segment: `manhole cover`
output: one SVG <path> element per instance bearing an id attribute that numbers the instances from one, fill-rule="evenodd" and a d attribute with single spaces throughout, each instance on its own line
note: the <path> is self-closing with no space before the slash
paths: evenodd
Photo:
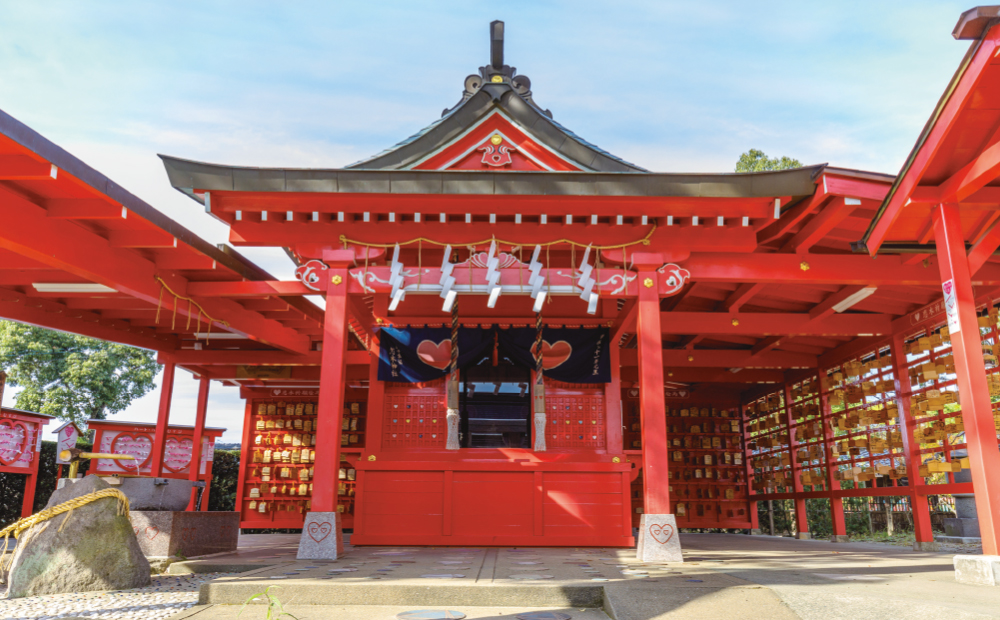
<path id="1" fill-rule="evenodd" d="M 571 620 L 572 617 L 568 614 L 558 612 L 544 611 L 542 612 L 532 612 L 516 615 L 517 620 Z"/>
<path id="2" fill-rule="evenodd" d="M 461 612 L 453 610 L 417 610 L 402 612 L 396 615 L 397 620 L 458 620 L 466 618 L 465 614 Z"/>
<path id="3" fill-rule="evenodd" d="M 420 578 L 437 579 L 463 578 L 466 576 L 462 574 L 425 574 L 420 576 L 422 577 Z"/>
<path id="4" fill-rule="evenodd" d="M 524 573 L 516 574 L 509 577 L 510 579 L 529 580 L 534 580 L 551 579 L 554 577 L 551 575 L 538 574 Z"/>

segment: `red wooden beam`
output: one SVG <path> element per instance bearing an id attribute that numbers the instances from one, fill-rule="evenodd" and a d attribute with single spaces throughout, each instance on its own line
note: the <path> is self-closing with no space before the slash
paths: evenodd
<path id="1" fill-rule="evenodd" d="M 40 161 L 26 155 L 7 154 L 9 155 L 0 155 L 0 180 L 7 181 L 27 181 L 52 180 L 57 177 L 57 168 L 48 162 Z"/>
<path id="2" fill-rule="evenodd" d="M 423 237 L 458 247 L 480 242 L 491 235 L 525 246 L 548 242 L 556 238 L 568 238 L 583 244 L 593 243 L 596 229 L 583 223 L 566 226 L 562 224 L 516 224 L 507 222 L 466 224 L 454 222 L 443 224 L 436 222 L 352 222 L 250 222 L 245 220 L 234 224 L 230 232 L 230 241 L 235 245 L 262 245 L 290 247 L 324 245 L 328 246 L 342 234 L 359 242 L 378 244 L 390 239 L 408 239 Z M 649 246 L 642 246 L 642 251 L 669 252 L 679 247 L 700 251 L 710 251 L 719 247 L 728 247 L 735 251 L 752 252 L 757 246 L 757 239 L 752 228 L 739 226 L 690 225 L 677 223 L 673 226 L 659 226 L 651 237 Z M 633 242 L 643 237 L 649 227 L 605 225 L 600 232 L 602 243 L 609 245 Z M 664 205 L 656 205 L 657 211 L 663 213 Z M 549 210 L 549 218 L 556 219 Z"/>
<path id="3" fill-rule="evenodd" d="M 62 219 L 82 219 L 119 220 L 127 218 L 127 211 L 123 206 L 101 199 L 52 199 L 45 202 L 47 217 Z"/>
<path id="4" fill-rule="evenodd" d="M 735 316 L 727 313 L 669 312 L 664 314 L 662 321 L 664 333 L 677 334 L 740 334 L 784 336 L 788 335 L 853 336 L 872 334 L 887 334 L 891 332 L 892 316 L 877 314 L 839 314 L 815 320 L 808 314 L 782 313 L 744 313 Z"/>
<path id="5" fill-rule="evenodd" d="M 780 218 L 757 232 L 756 238 L 759 245 L 764 245 L 784 235 L 804 218 L 818 209 L 831 197 L 825 190 L 821 182 L 813 195 L 783 213 Z"/>
<path id="6" fill-rule="evenodd" d="M 665 367 L 664 372 L 664 381 L 668 383 L 781 383 L 784 379 L 784 371 L 775 369 L 746 368 L 735 372 L 725 369 L 674 367 Z M 637 366 L 622 367 L 621 376 L 623 381 L 633 382 L 638 381 Z"/>
<path id="7" fill-rule="evenodd" d="M 738 312 L 742 306 L 749 302 L 752 297 L 762 290 L 765 285 L 760 283 L 745 283 L 739 285 L 735 291 L 723 302 L 724 309 L 734 313 Z"/>
<path id="8" fill-rule="evenodd" d="M 173 337 L 156 338 L 153 331 L 131 326 L 123 321 L 101 321 L 102 317 L 92 312 L 71 309 L 64 305 L 53 301 L 30 298 L 14 291 L 2 290 L 0 294 L 0 318 L 7 319 L 46 328 L 73 333 L 109 341 L 152 350 L 173 349 L 177 340 Z"/>
<path id="9" fill-rule="evenodd" d="M 852 296 L 859 293 L 867 287 L 856 285 L 850 285 L 843 288 L 829 296 L 810 310 L 809 314 L 814 320 L 824 318 L 835 313 L 834 307 L 842 303 Z"/>
<path id="10" fill-rule="evenodd" d="M 629 298 L 620 311 L 612 327 L 612 335 L 611 342 L 616 345 L 626 332 L 634 332 L 637 313 L 637 303 L 636 298 Z"/>
<path id="11" fill-rule="evenodd" d="M 768 352 L 780 345 L 782 337 L 780 336 L 769 336 L 756 343 L 751 349 L 751 359 L 755 359 L 764 353 Z"/>
<path id="12" fill-rule="evenodd" d="M 940 187 L 941 202 L 953 203 L 962 201 L 995 179 L 1000 175 L 1000 129 L 996 129 L 987 141 L 987 146 L 971 161 L 949 177 Z"/>
<path id="13" fill-rule="evenodd" d="M 152 230 L 121 230 L 111 231 L 108 236 L 108 245 L 113 248 L 176 248 L 178 243 L 176 238 L 165 231 L 158 229 Z"/>
<path id="14" fill-rule="evenodd" d="M 1000 223 L 994 222 L 992 226 L 978 239 L 968 253 L 968 259 L 970 275 L 975 276 L 982 267 L 1000 246 Z"/>
<path id="15" fill-rule="evenodd" d="M 3 217 L 3 224 L 0 228 L 0 247 L 17 253 L 80 278 L 105 285 L 154 305 L 161 303 L 161 288 L 155 278 L 158 274 L 155 265 L 131 250 L 110 247 L 106 239 L 70 221 L 47 218 L 43 209 L 16 194 L 0 189 L 0 213 Z M 308 338 L 250 311 L 231 300 L 211 299 L 201 301 L 205 311 L 219 320 L 228 321 L 233 329 L 272 346 L 293 351 L 308 351 L 311 345 Z M 171 275 L 167 280 L 174 291 L 181 295 L 186 294 L 187 280 Z M 186 301 L 177 303 L 178 319 L 188 314 L 197 318 L 197 308 L 188 309 Z M 165 312 L 173 312 L 174 301 L 171 295 L 162 296 L 162 306 Z"/>
<path id="16" fill-rule="evenodd" d="M 188 293 L 194 297 L 252 297 L 317 295 L 321 294 L 308 288 L 299 281 L 242 281 L 238 282 L 189 282 L 188 287 Z"/>
<path id="17" fill-rule="evenodd" d="M 793 252 L 801 254 L 805 253 L 851 214 L 860 204 L 860 200 L 849 198 L 838 198 L 825 206 L 822 210 L 811 218 L 782 248 L 781 252 Z"/>
<path id="18" fill-rule="evenodd" d="M 818 356 L 782 351 L 771 351 L 755 356 L 749 350 L 715 349 L 703 349 L 691 351 L 679 349 L 664 349 L 663 354 L 664 365 L 669 367 L 710 368 L 785 368 L 816 367 Z M 637 351 L 633 349 L 625 349 L 620 352 L 621 366 L 632 366 L 637 364 Z"/>
<path id="19" fill-rule="evenodd" d="M 931 258 L 927 269 L 922 265 L 905 265 L 899 256 L 884 255 L 874 259 L 866 256 L 814 254 L 806 257 L 792 254 L 756 254 L 694 253 L 681 265 L 691 272 L 691 281 L 716 282 L 796 283 L 807 284 L 909 285 L 938 286 L 935 259 Z M 977 275 L 976 283 L 1000 285 L 1000 267 L 986 264 Z"/>
<path id="20" fill-rule="evenodd" d="M 873 255 L 877 253 L 892 226 L 908 203 L 912 192 L 920 183 L 942 145 L 949 135 L 956 121 L 984 74 L 984 70 L 992 61 L 997 45 L 997 28 L 993 27 L 987 36 L 983 39 L 941 108 L 936 113 L 936 117 L 922 136 L 910 157 L 888 200 L 884 203 L 878 218 L 866 236 L 867 251 Z"/>

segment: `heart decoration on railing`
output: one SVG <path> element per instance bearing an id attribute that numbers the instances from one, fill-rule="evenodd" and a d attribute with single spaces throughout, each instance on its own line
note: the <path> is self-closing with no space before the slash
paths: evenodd
<path id="1" fill-rule="evenodd" d="M 170 437 L 166 441 L 165 451 L 163 464 L 164 468 L 173 473 L 176 473 L 186 468 L 190 465 L 193 453 L 193 440 L 189 438 L 178 439 Z"/>
<path id="2" fill-rule="evenodd" d="M 148 434 L 137 434 L 133 436 L 129 434 L 123 433 L 116 436 L 113 442 L 111 451 L 113 454 L 130 455 L 134 457 L 135 461 L 114 460 L 117 466 L 127 472 L 135 473 L 137 468 L 141 470 L 147 465 L 152 455 L 153 440 Z"/>
<path id="3" fill-rule="evenodd" d="M 5 419 L 0 421 L 0 465 L 9 466 L 15 463 L 20 459 L 27 447 L 29 430 L 22 422 Z"/>

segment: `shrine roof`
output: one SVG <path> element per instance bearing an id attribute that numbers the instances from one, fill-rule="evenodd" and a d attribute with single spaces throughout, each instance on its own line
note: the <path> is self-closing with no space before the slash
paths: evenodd
<path id="1" fill-rule="evenodd" d="M 813 194 L 816 179 L 825 164 L 784 171 L 746 174 L 732 173 L 653 173 L 606 152 L 555 121 L 551 112 L 535 103 L 530 79 L 504 63 L 503 23 L 498 21 L 490 24 L 491 46 L 490 62 L 465 78 L 462 99 L 427 127 L 379 154 L 343 168 L 312 169 L 233 166 L 207 163 L 161 155 L 170 181 L 175 188 L 204 204 L 203 192 L 273 192 L 373 194 L 591 196 L 742 198 L 800 197 Z"/>
<path id="2" fill-rule="evenodd" d="M 4 112 L 0 111 L 0 248 L 0 318 L 93 337 L 174 355 L 181 349 L 280 352 L 307 354 L 313 349 L 312 339 L 320 336 L 324 311 L 302 296 L 230 300 L 207 298 L 195 290 L 200 286 L 209 291 L 222 283 L 271 281 L 275 279 L 228 246 L 216 246 L 199 237 L 68 152 Z"/>
<path id="3" fill-rule="evenodd" d="M 432 154 L 446 147 L 456 138 L 482 122 L 492 113 L 499 112 L 518 126 L 527 130 L 533 138 L 586 171 L 605 172 L 645 172 L 646 170 L 614 155 L 585 140 L 553 119 L 550 112 L 540 110 L 530 97 L 530 91 L 519 87 L 524 76 L 517 76 L 500 83 L 474 81 L 475 75 L 467 78 L 467 88 L 471 79 L 477 85 L 474 91 L 467 91 L 463 100 L 450 110 L 446 110 L 441 118 L 394 146 L 365 160 L 349 165 L 346 169 L 391 170 L 411 169 Z"/>
<path id="4" fill-rule="evenodd" d="M 1000 6 L 975 7 L 963 13 L 953 31 L 954 39 L 973 41 L 919 135 L 899 174 L 862 235 L 853 245 L 854 251 L 874 254 L 894 250 L 934 252 L 932 212 L 936 204 L 958 203 L 967 240 L 975 243 L 993 223 L 996 203 L 1000 203 L 1000 181 L 997 177 L 998 147 L 1000 136 L 1000 67 L 996 59 L 1000 44 Z"/>
<path id="5" fill-rule="evenodd" d="M 343 168 L 337 169 L 243 167 L 207 163 L 160 155 L 172 186 L 202 203 L 204 199 L 198 195 L 206 191 L 371 194 L 556 195 L 651 197 L 747 198 L 812 195 L 817 175 L 828 167 L 824 164 L 781 171 L 751 173 L 660 173 L 638 172 L 507 172 L 448 170 L 378 170 Z M 854 176 L 853 170 L 835 169 L 838 173 Z"/>
<path id="6" fill-rule="evenodd" d="M 0 412 L 13 414 L 17 414 L 31 416 L 41 418 L 46 420 L 55 418 L 55 416 L 41 413 L 23 410 L 18 409 L 10 407 L 0 407 Z"/>

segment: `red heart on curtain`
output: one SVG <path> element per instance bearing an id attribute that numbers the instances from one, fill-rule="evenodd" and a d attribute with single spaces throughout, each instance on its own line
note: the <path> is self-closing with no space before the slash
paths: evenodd
<path id="1" fill-rule="evenodd" d="M 551 370 L 561 365 L 569 359 L 572 354 L 572 346 L 566 341 L 561 340 L 554 343 L 543 341 L 542 346 L 543 368 L 546 370 Z"/>
<path id="2" fill-rule="evenodd" d="M 451 355 L 451 340 L 444 340 L 438 343 L 428 340 L 424 340 L 418 346 L 416 350 L 418 358 L 424 363 L 432 367 L 443 370 L 449 366 Z"/>

